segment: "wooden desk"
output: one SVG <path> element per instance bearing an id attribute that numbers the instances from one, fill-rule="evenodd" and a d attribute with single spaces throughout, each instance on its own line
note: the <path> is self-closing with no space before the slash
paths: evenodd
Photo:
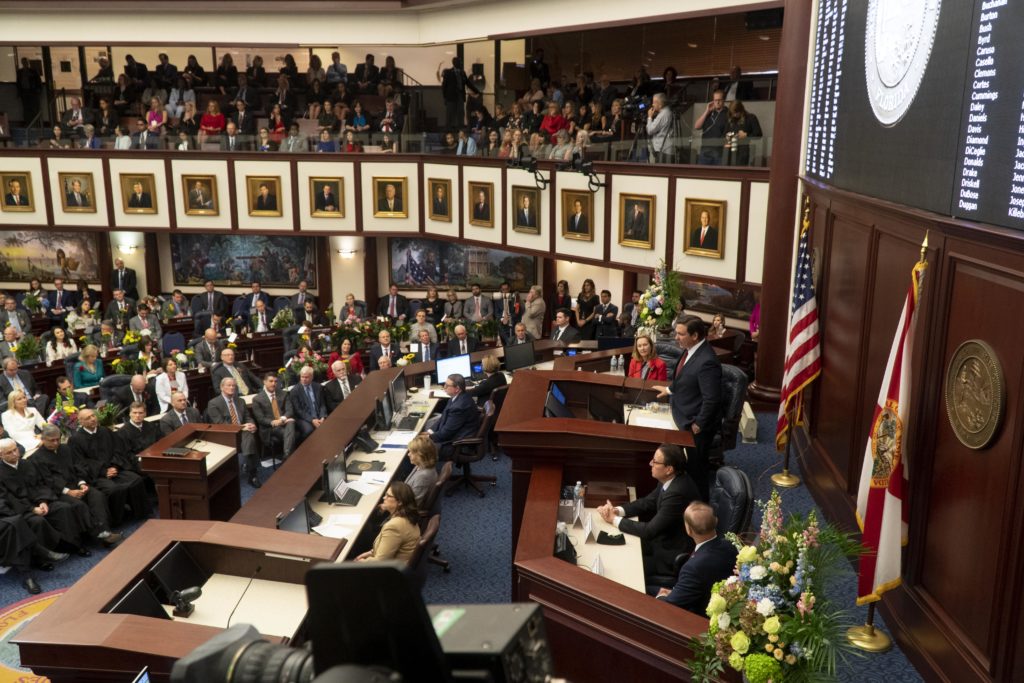
<path id="1" fill-rule="evenodd" d="M 335 559 L 337 546 L 329 539 L 219 522 L 151 520 L 108 555 L 20 633 L 15 642 L 19 646 L 22 665 L 56 683 L 94 681 L 126 682 L 144 666 L 148 666 L 155 680 L 166 681 L 175 661 L 221 632 L 222 628 L 186 621 L 175 621 L 106 612 L 127 588 L 146 575 L 149 568 L 175 541 L 183 541 L 199 563 L 214 573 L 248 578 L 260 567 L 260 580 L 301 584 L 310 566 Z M 273 642 L 288 642 L 288 637 L 268 637 Z"/>
<path id="2" fill-rule="evenodd" d="M 241 427 L 233 425 L 216 425 L 200 423 L 188 423 L 139 453 L 142 470 L 152 478 L 156 486 L 159 502 L 159 511 L 161 519 L 227 520 L 240 508 L 239 463 L 235 455 L 239 447 Z M 196 450 L 209 452 L 205 458 L 174 457 L 161 455 L 168 448 L 181 447 L 197 439 L 201 439 L 206 444 L 197 444 Z"/>
<path id="3" fill-rule="evenodd" d="M 597 557 L 601 557 L 605 578 L 644 594 L 646 589 L 640 538 L 630 534 L 622 534 L 626 545 L 616 546 L 598 544 L 595 539 L 587 541 L 584 537 L 584 527 L 568 525 L 567 532 L 577 553 L 577 566 L 583 571 L 590 571 Z M 604 521 L 598 513 L 596 508 L 585 508 L 585 513 L 590 515 L 595 535 L 603 531 L 611 535 L 621 534 L 615 526 Z"/>

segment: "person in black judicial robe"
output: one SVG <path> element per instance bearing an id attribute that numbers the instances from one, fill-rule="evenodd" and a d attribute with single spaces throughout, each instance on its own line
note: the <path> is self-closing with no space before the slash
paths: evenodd
<path id="1" fill-rule="evenodd" d="M 449 401 L 438 418 L 432 418 L 428 422 L 428 434 L 438 447 L 439 459 L 450 459 L 453 451 L 452 443 L 458 440 L 474 436 L 479 429 L 481 418 L 480 412 L 472 398 L 466 394 L 465 378 L 457 374 L 448 376 L 444 384 L 445 393 L 449 396 Z"/>
<path id="2" fill-rule="evenodd" d="M 116 527 L 124 520 L 125 506 L 129 506 L 133 517 L 144 518 L 150 512 L 144 479 L 133 471 L 113 433 L 108 429 L 99 425 L 94 411 L 86 409 L 79 412 L 80 429 L 70 438 L 69 445 L 73 453 L 79 478 L 102 491 L 107 497 L 111 524 Z"/>
<path id="3" fill-rule="evenodd" d="M 684 514 L 685 528 L 697 546 L 680 569 L 675 583 L 672 588 L 662 588 L 655 597 L 704 617 L 713 585 L 733 575 L 738 552 L 735 546 L 723 537 L 717 535 L 716 528 L 718 521 L 712 508 L 707 504 L 696 502 L 689 505 Z"/>
<path id="4" fill-rule="evenodd" d="M 116 433 L 117 440 L 126 456 L 126 466 L 130 461 L 131 471 L 140 473 L 141 471 L 137 456 L 140 452 L 148 448 L 161 438 L 159 425 L 155 422 L 145 420 L 147 409 L 143 403 L 131 402 L 127 414 L 127 418 L 120 429 Z"/>
<path id="5" fill-rule="evenodd" d="M 361 377 L 357 374 L 349 374 L 347 364 L 339 360 L 334 362 L 331 367 L 336 378 L 323 385 L 324 400 L 328 414 L 332 413 L 344 400 L 347 396 L 345 386 L 346 384 L 348 394 L 357 387 L 361 381 Z"/>
<path id="6" fill-rule="evenodd" d="M 92 525 L 91 531 L 104 545 L 112 546 L 121 540 L 121 535 L 110 531 L 109 514 L 106 495 L 97 488 L 90 486 L 78 476 L 70 447 L 60 443 L 60 431 L 52 425 L 43 428 L 41 436 L 41 447 L 31 456 L 31 461 L 40 475 L 54 492 L 62 492 L 58 500 L 66 502 L 75 502 L 88 508 Z"/>
<path id="7" fill-rule="evenodd" d="M 646 577 L 672 575 L 676 556 L 691 551 L 695 545 L 680 523 L 684 511 L 691 502 L 699 500 L 699 493 L 694 481 L 686 472 L 685 457 L 680 447 L 664 443 L 655 452 L 650 463 L 652 475 L 656 482 L 655 488 L 644 497 L 621 506 L 614 506 L 608 501 L 596 510 L 606 522 L 616 525 L 619 531 L 640 537 L 645 573 Z M 638 522 L 627 518 L 635 516 L 639 517 Z"/>
<path id="8" fill-rule="evenodd" d="M 284 391 L 279 391 L 277 374 L 272 373 L 265 373 L 263 381 L 263 390 L 254 396 L 251 407 L 260 438 L 273 453 L 279 443 L 284 460 L 288 457 L 294 449 L 295 433 L 295 420 L 286 416 L 286 395 Z M 277 404 L 277 412 L 276 417 L 272 401 Z"/>
<path id="9" fill-rule="evenodd" d="M 238 396 L 236 382 L 232 377 L 226 377 L 219 384 L 218 388 L 220 393 L 209 401 L 206 410 L 206 420 L 212 424 L 235 424 L 242 427 L 240 438 L 240 449 L 251 486 L 260 488 L 259 473 L 259 457 L 255 435 L 256 423 L 251 419 L 244 401 Z"/>
<path id="10" fill-rule="evenodd" d="M 23 460 L 17 447 L 13 440 L 5 439 L 0 441 L 0 491 L 16 514 L 23 515 L 28 521 L 33 517 L 42 517 L 59 533 L 60 540 L 72 547 L 83 556 L 88 556 L 90 552 L 83 548 L 83 537 L 92 525 L 88 509 L 85 505 L 72 504 L 58 501 L 58 496 L 46 485 L 43 477 L 30 459 Z"/>
<path id="11" fill-rule="evenodd" d="M 291 388 L 286 401 L 286 415 L 295 419 L 296 447 L 300 444 L 321 424 L 327 415 L 322 386 L 318 383 L 313 381 L 314 370 L 306 365 L 300 372 L 300 382 Z M 308 394 L 312 392 L 312 401 Z"/>
<path id="12" fill-rule="evenodd" d="M 28 523 L 21 515 L 17 515 L 3 497 L 0 495 L 0 565 L 12 567 L 17 571 L 24 587 L 31 594 L 38 594 L 43 590 L 32 573 L 32 556 L 37 549 L 46 550 L 40 546 L 47 540 L 38 538 Z M 59 534 L 51 527 L 47 528 L 53 548 L 59 543 Z M 48 568 L 52 569 L 52 564 L 47 564 Z M 45 523 L 45 517 L 40 520 Z"/>
<path id="13" fill-rule="evenodd" d="M 720 427 L 722 395 L 721 390 L 722 365 L 713 349 L 706 341 L 706 324 L 698 318 L 693 317 L 676 324 L 676 341 L 684 352 L 676 366 L 669 369 L 671 387 L 653 387 L 659 390 L 659 398 L 670 394 L 670 408 L 673 419 L 678 429 L 692 432 L 695 445 L 689 452 L 687 468 L 697 485 L 703 500 L 708 500 L 710 474 L 708 456 L 713 437 Z"/>

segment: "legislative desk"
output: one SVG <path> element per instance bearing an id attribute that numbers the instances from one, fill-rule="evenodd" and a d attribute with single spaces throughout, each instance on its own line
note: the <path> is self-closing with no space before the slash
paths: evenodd
<path id="1" fill-rule="evenodd" d="M 239 448 L 241 427 L 236 425 L 220 424 L 189 423 L 180 427 L 138 454 L 140 458 L 142 470 L 154 481 L 159 501 L 159 514 L 161 519 L 216 520 L 226 521 L 240 508 L 239 461 L 235 456 Z M 205 457 L 164 455 L 166 449 L 188 447 L 194 452 L 203 453 Z"/>
<path id="2" fill-rule="evenodd" d="M 278 615 L 278 630 L 292 631 L 286 635 L 266 636 L 269 641 L 286 643 L 295 636 L 295 597 L 308 569 L 315 563 L 334 561 L 338 545 L 330 539 L 220 522 L 151 520 L 100 561 L 98 565 L 32 621 L 16 637 L 22 664 L 56 683 L 84 681 L 126 682 L 147 665 L 154 680 L 167 681 L 173 662 L 223 631 L 230 610 L 214 609 L 219 618 L 176 620 L 108 613 L 110 608 L 141 578 L 154 585 L 149 569 L 176 541 L 182 541 L 197 561 L 214 575 L 204 586 L 204 595 L 196 601 L 196 614 L 209 614 L 211 604 L 231 601 L 241 580 L 246 582 L 258 572 L 258 581 L 278 583 L 276 592 L 258 588 L 255 598 L 266 600 L 275 594 L 282 603 L 253 604 L 248 593 L 237 609 L 244 614 L 266 613 Z M 245 623 L 236 615 L 232 622 Z"/>

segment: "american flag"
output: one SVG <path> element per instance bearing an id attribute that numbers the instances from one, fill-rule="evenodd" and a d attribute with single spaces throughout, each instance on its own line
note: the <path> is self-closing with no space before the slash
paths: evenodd
<path id="1" fill-rule="evenodd" d="M 788 432 L 791 424 L 800 424 L 802 411 L 802 390 L 820 375 L 821 366 L 818 315 L 812 273 L 809 243 L 809 231 L 810 227 L 809 210 L 805 209 L 798 248 L 793 290 L 793 296 L 778 419 L 777 423 L 776 446 L 779 451 L 784 450 L 788 441 Z"/>

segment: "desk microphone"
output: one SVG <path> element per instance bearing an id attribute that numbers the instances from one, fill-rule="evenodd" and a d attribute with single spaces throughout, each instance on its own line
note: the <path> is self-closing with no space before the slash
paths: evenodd
<path id="1" fill-rule="evenodd" d="M 203 595 L 201 588 L 197 586 L 193 586 L 182 590 L 172 592 L 170 598 L 175 607 L 173 613 L 174 617 L 188 618 L 194 611 L 194 602 Z"/>
<path id="2" fill-rule="evenodd" d="M 251 576 L 245 588 L 228 617 L 226 628 L 230 628 L 232 619 L 234 615 L 241 603 L 254 580 L 261 570 L 263 565 L 259 564 Z"/>
<path id="3" fill-rule="evenodd" d="M 636 395 L 629 405 L 630 405 L 629 409 L 626 413 L 625 418 L 625 422 L 628 426 L 628 421 L 631 414 L 635 407 L 637 402 L 642 394 L 646 389 L 646 383 L 651 369 L 650 360 L 645 365 L 641 373 L 642 384 Z"/>

